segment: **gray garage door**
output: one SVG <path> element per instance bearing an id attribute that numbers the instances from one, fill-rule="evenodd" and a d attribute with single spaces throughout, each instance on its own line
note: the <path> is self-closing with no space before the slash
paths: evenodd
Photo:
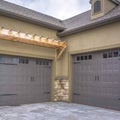
<path id="1" fill-rule="evenodd" d="M 82 54 L 73 56 L 73 102 L 77 103 L 90 105 L 107 108 L 113 109 L 120 110 L 120 50 L 108 50 L 110 51 L 96 52 L 97 53 Z"/>
<path id="2" fill-rule="evenodd" d="M 49 60 L 39 59 L 35 59 L 19 57 L 6 56 L 0 55 L 0 105 L 17 105 L 21 104 L 30 103 L 43 102 L 50 101 L 50 97 L 51 75 L 51 61 Z"/>

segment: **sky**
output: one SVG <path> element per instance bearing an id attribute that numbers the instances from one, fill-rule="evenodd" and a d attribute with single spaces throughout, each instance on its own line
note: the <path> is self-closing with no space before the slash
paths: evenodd
<path id="1" fill-rule="evenodd" d="M 90 9 L 90 5 L 89 1 L 91 0 L 6 0 L 6 1 L 14 3 L 28 8 L 34 10 L 45 14 L 48 15 L 55 17 L 62 20 L 67 19 L 76 15 L 84 12 Z"/>

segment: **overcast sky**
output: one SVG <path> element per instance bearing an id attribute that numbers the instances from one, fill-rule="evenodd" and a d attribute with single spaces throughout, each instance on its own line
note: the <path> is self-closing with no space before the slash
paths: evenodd
<path id="1" fill-rule="evenodd" d="M 34 10 L 48 15 L 64 20 L 62 19 L 66 19 L 81 13 L 86 11 L 90 9 L 90 6 L 89 1 L 91 0 L 5 0 L 22 6 L 23 6 Z"/>

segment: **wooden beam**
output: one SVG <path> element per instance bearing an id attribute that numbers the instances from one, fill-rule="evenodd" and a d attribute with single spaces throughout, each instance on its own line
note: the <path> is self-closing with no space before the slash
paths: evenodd
<path id="1" fill-rule="evenodd" d="M 45 37 L 36 35 L 32 35 L 28 33 L 17 32 L 12 30 L 11 28 L 11 30 L 5 29 L 2 27 L 0 27 L 0 39 L 11 41 L 25 43 L 25 44 L 38 45 L 43 47 L 47 47 L 55 49 L 56 53 L 55 54 L 55 59 L 59 59 L 62 54 L 66 48 L 67 47 L 66 42 L 65 42 L 58 40 L 52 39 Z"/>
<path id="2" fill-rule="evenodd" d="M 65 44 L 65 46 L 61 48 L 57 48 L 55 51 L 55 58 L 56 60 L 59 59 L 65 50 L 67 46 Z"/>

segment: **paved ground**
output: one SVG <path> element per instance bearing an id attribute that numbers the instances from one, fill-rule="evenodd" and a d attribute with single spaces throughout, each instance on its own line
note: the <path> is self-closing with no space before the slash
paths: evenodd
<path id="1" fill-rule="evenodd" d="M 26 105 L 15 107 L 0 107 L 0 120 L 120 120 L 120 112 L 118 111 L 116 111 L 104 109 L 93 107 L 82 105 L 75 104 L 63 103 L 39 103 L 41 104 L 36 104 Z"/>

